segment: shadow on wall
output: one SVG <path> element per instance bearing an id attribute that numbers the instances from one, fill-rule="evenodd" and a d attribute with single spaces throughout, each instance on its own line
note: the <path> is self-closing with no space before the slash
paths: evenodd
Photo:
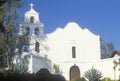
<path id="1" fill-rule="evenodd" d="M 50 73 L 47 69 L 43 69 L 39 70 L 36 74 L 28 74 L 30 73 L 24 74 L 17 73 L 14 71 L 8 71 L 4 73 L 2 72 L 0 72 L 0 81 L 66 81 L 64 77 L 60 75 L 54 75 Z"/>

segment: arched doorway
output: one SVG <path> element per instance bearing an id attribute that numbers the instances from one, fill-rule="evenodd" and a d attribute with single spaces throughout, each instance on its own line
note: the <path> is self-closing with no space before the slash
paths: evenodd
<path id="1" fill-rule="evenodd" d="M 69 72 L 70 76 L 70 81 L 72 81 L 78 78 L 80 78 L 80 71 L 78 66 L 75 65 L 71 67 L 70 70 L 70 74 Z"/>

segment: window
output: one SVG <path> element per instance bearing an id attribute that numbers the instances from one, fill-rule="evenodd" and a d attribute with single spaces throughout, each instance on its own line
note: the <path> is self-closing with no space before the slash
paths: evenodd
<path id="1" fill-rule="evenodd" d="M 25 52 L 29 52 L 29 45 L 25 44 L 27 45 L 24 45 L 23 50 Z"/>
<path id="2" fill-rule="evenodd" d="M 39 36 L 39 29 L 36 27 L 34 31 L 35 36 Z"/>
<path id="3" fill-rule="evenodd" d="M 35 51 L 39 53 L 39 42 L 36 42 L 35 47 Z"/>
<path id="4" fill-rule="evenodd" d="M 29 35 L 30 31 L 30 28 L 28 26 L 25 30 L 25 34 L 28 35 Z"/>
<path id="5" fill-rule="evenodd" d="M 72 48 L 72 58 L 76 58 L 76 47 L 74 45 Z"/>
<path id="6" fill-rule="evenodd" d="M 32 15 L 30 18 L 30 22 L 33 23 L 34 23 L 34 17 Z"/>

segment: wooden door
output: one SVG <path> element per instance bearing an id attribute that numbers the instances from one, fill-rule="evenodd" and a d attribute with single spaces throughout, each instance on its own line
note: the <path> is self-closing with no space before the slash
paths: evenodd
<path id="1" fill-rule="evenodd" d="M 75 79 L 80 78 L 80 71 L 78 66 L 72 66 L 70 69 L 70 81 L 77 80 Z"/>

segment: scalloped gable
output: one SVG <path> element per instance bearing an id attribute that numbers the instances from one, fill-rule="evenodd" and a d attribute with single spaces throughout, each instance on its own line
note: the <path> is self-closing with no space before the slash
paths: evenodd
<path id="1" fill-rule="evenodd" d="M 83 28 L 83 33 L 89 36 L 100 36 L 98 35 L 97 35 L 91 32 L 89 29 L 85 28 L 84 30 Z"/>
<path id="2" fill-rule="evenodd" d="M 64 28 L 65 31 L 72 31 L 70 30 L 75 31 L 81 31 L 81 27 L 76 23 L 74 22 L 71 22 L 67 23 L 67 24 Z"/>
<path id="3" fill-rule="evenodd" d="M 83 29 L 75 22 L 69 22 L 69 24 L 68 22 L 64 28 L 59 28 L 61 27 L 55 28 L 57 29 L 53 32 L 46 35 L 50 36 L 49 35 L 61 34 L 62 36 L 62 34 L 71 35 L 69 34 L 73 35 L 77 34 L 78 35 L 85 34 L 87 37 L 87 35 L 92 36 L 98 36 L 100 35 L 96 35 L 93 33 L 88 29 L 87 28 Z"/>
<path id="4" fill-rule="evenodd" d="M 56 62 L 60 62 L 61 59 L 65 60 L 66 59 L 72 59 L 70 53 L 71 55 L 71 48 L 72 46 L 76 46 L 77 50 L 77 55 L 78 55 L 76 59 L 79 59 L 79 61 L 85 61 L 98 60 L 100 59 L 100 43 L 99 36 L 94 34 L 87 29 L 82 29 L 77 23 L 73 22 L 69 22 L 64 28 L 58 28 L 53 32 L 47 35 L 47 40 L 46 42 L 50 48 L 50 50 L 48 52 L 48 57 L 52 59 Z M 56 59 L 56 54 L 58 54 L 58 55 Z"/>
<path id="5" fill-rule="evenodd" d="M 50 38 L 50 37 L 54 39 L 54 37 L 60 36 L 63 31 L 63 29 L 59 27 L 57 28 L 56 29 L 56 30 L 51 33 L 46 34 L 46 36 Z"/>

